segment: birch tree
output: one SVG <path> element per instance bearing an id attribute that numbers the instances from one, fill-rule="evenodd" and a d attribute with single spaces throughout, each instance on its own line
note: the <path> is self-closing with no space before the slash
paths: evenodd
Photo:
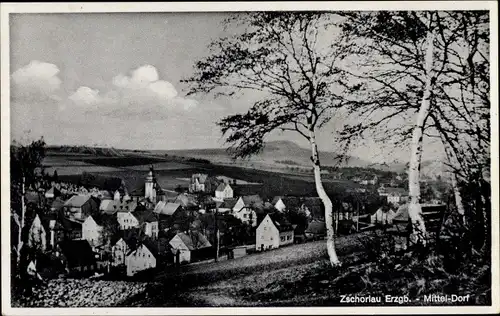
<path id="1" fill-rule="evenodd" d="M 485 53 L 479 49 L 484 33 L 473 31 L 474 35 L 466 34 L 470 30 L 484 28 L 484 12 L 473 13 L 436 11 L 432 12 L 375 12 L 345 13 L 344 35 L 358 45 L 356 64 L 351 67 L 350 73 L 353 78 L 362 82 L 364 87 L 358 92 L 358 100 L 352 104 L 351 109 L 359 121 L 346 127 L 343 137 L 351 141 L 353 137 L 361 137 L 369 131 L 379 130 L 381 136 L 378 140 L 387 141 L 389 136 L 395 142 L 404 142 L 410 140 L 409 191 L 410 198 L 409 212 L 416 241 L 425 245 L 426 229 L 420 206 L 420 168 L 425 137 L 434 137 L 441 140 L 447 149 L 447 153 L 457 159 L 461 159 L 459 150 L 449 151 L 463 146 L 470 147 L 479 140 L 487 138 L 488 129 L 485 116 L 484 105 L 479 107 L 479 102 L 470 102 L 472 97 L 485 99 L 484 91 L 489 89 L 484 87 L 471 89 L 484 79 L 484 60 L 480 62 L 478 56 Z"/>
<path id="2" fill-rule="evenodd" d="M 210 48 L 210 55 L 196 63 L 196 70 L 194 76 L 184 81 L 190 84 L 190 93 L 212 93 L 216 95 L 240 96 L 247 92 L 256 92 L 260 97 L 246 113 L 227 116 L 218 122 L 230 146 L 231 153 L 236 157 L 245 157 L 258 153 L 264 147 L 265 137 L 275 130 L 292 131 L 304 137 L 309 143 L 315 183 L 317 193 L 325 207 L 325 215 L 327 230 L 327 249 L 331 264 L 335 266 L 340 264 L 335 250 L 333 224 L 333 205 L 323 186 L 321 175 L 321 162 L 316 138 L 322 127 L 337 114 L 337 110 L 344 105 L 343 94 L 348 86 L 338 66 L 347 55 L 345 47 L 336 45 L 335 34 L 339 34 L 338 29 L 335 25 L 335 15 L 328 13 L 259 12 L 242 14 L 226 22 L 237 34 L 214 41 Z"/>

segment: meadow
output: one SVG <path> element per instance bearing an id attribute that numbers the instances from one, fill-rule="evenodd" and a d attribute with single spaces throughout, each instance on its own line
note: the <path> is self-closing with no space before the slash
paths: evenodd
<path id="1" fill-rule="evenodd" d="M 237 185 L 233 187 L 236 195 L 243 195 L 258 194 L 265 199 L 270 199 L 276 196 L 290 195 L 299 196 L 316 196 L 316 190 L 313 177 L 309 175 L 298 175 L 294 173 L 275 172 L 267 170 L 262 170 L 194 161 L 180 157 L 155 156 L 150 154 L 140 153 L 127 154 L 123 156 L 109 157 L 68 153 L 64 155 L 49 152 L 44 161 L 44 165 L 48 174 L 53 174 L 54 170 L 67 181 L 77 182 L 83 172 L 110 178 L 119 178 L 124 180 L 129 191 L 133 190 L 142 185 L 151 165 L 154 167 L 158 183 L 163 189 L 174 190 L 180 187 L 187 188 L 189 184 L 189 179 L 193 173 L 204 173 L 210 176 L 222 176 L 237 180 Z M 323 182 L 327 193 L 333 197 L 345 191 L 345 189 L 357 185 L 348 181 L 327 181 Z"/>

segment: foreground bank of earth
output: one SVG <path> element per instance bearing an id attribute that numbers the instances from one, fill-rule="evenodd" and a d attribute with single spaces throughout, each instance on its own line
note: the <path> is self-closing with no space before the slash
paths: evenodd
<path id="1" fill-rule="evenodd" d="M 47 282 L 46 284 L 35 287 L 32 294 L 28 297 L 17 298 L 13 296 L 12 303 L 12 307 L 110 307 L 132 296 L 142 293 L 146 290 L 148 283 L 142 282 L 112 281 L 81 279 L 55 279 Z"/>
<path id="2" fill-rule="evenodd" d="M 124 301 L 118 306 L 169 307 L 292 306 L 350 306 L 340 301 L 343 295 L 378 296 L 383 298 L 387 294 L 398 297 L 408 297 L 409 301 L 403 305 L 445 305 L 425 302 L 422 297 L 429 294 L 445 295 L 477 293 L 467 302 L 459 303 L 455 302 L 450 305 L 488 305 L 491 300 L 490 286 L 487 281 L 490 271 L 487 265 L 480 266 L 474 265 L 465 266 L 454 273 L 444 272 L 441 259 L 433 255 L 424 260 L 419 260 L 415 253 L 405 253 L 394 255 L 376 251 L 375 246 L 365 239 L 369 237 L 366 233 L 337 238 L 336 242 L 339 255 L 343 263 L 341 268 L 330 268 L 324 241 L 289 246 L 267 252 L 218 263 L 213 263 L 186 267 L 178 274 L 165 273 L 158 276 L 156 281 L 163 283 Z M 396 301 L 391 303 L 383 302 L 377 305 L 391 305 L 396 306 L 400 304 Z"/>

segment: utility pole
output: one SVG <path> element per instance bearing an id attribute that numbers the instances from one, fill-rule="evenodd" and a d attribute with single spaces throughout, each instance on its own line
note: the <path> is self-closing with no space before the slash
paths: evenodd
<path id="1" fill-rule="evenodd" d="M 215 220 L 216 244 L 216 249 L 215 262 L 218 262 L 219 255 L 220 239 L 220 234 L 218 224 L 218 219 L 219 207 L 216 201 L 216 205 Z"/>

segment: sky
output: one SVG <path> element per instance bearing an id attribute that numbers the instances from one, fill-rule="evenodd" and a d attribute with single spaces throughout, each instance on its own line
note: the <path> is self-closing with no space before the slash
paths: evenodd
<path id="1" fill-rule="evenodd" d="M 208 54 L 208 46 L 211 41 L 228 34 L 221 25 L 225 13 L 128 13 L 98 14 L 91 13 L 67 14 L 13 14 L 10 21 L 11 139 L 33 139 L 43 136 L 48 144 L 61 145 L 93 145 L 135 149 L 183 149 L 224 147 L 224 140 L 215 122 L 228 115 L 248 110 L 255 98 L 250 92 L 240 97 L 215 99 L 206 95 L 186 96 L 186 87 L 180 81 L 194 72 L 194 63 Z M 408 161 L 409 151 L 403 147 L 389 151 L 368 140 L 350 153 L 375 162 L 386 160 L 388 155 L 395 160 Z M 319 149 L 325 151 L 334 151 L 336 147 L 332 131 L 327 130 L 318 136 Z M 292 140 L 303 146 L 308 144 L 296 134 L 276 132 L 268 140 Z M 427 152 L 428 158 L 436 157 L 439 147 Z"/>

